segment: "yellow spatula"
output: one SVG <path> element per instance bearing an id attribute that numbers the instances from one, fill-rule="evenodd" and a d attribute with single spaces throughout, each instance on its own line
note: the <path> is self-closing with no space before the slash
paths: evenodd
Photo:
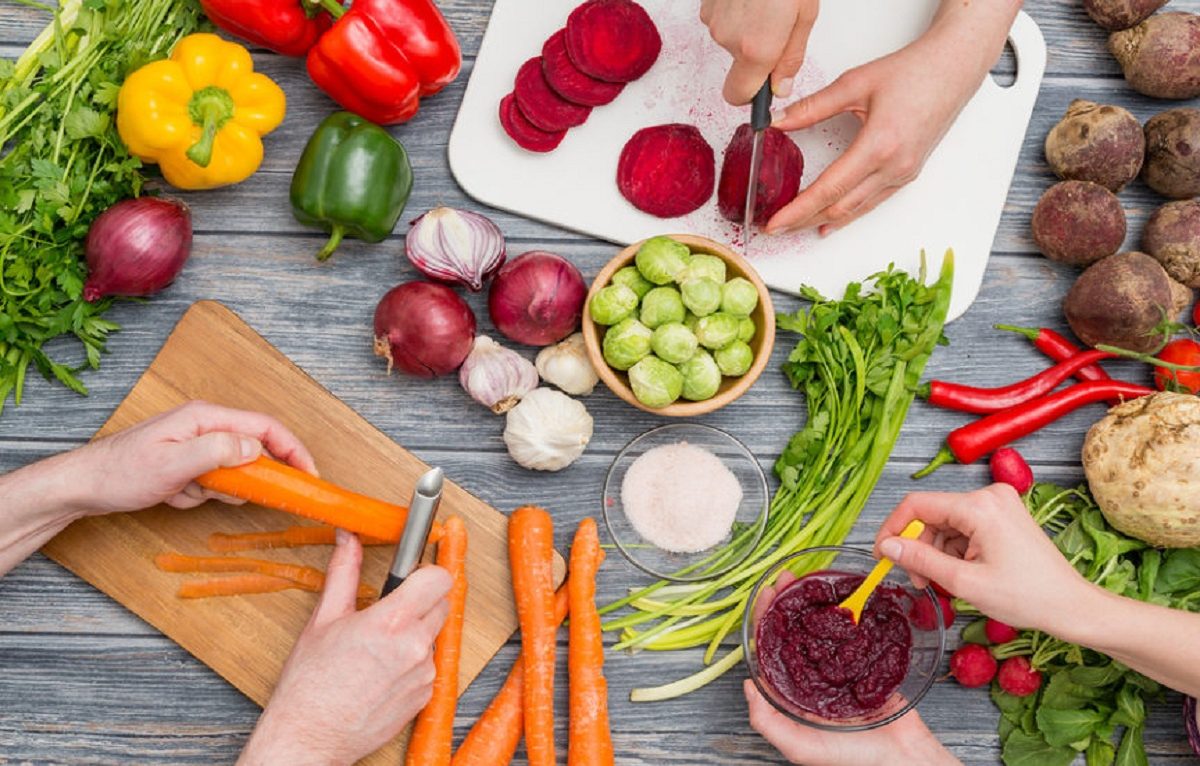
<path id="1" fill-rule="evenodd" d="M 850 611 L 856 625 L 860 621 L 861 615 L 867 601 L 874 590 L 880 584 L 890 571 L 893 565 L 893 561 L 882 557 L 872 570 L 854 592 L 847 597 L 839 606 Z M 901 533 L 900 538 L 915 539 L 919 537 L 925 529 L 925 525 L 920 520 L 912 520 Z"/>

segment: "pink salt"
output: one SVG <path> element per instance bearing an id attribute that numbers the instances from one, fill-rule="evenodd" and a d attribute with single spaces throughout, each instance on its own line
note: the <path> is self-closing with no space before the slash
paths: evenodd
<path id="1" fill-rule="evenodd" d="M 711 548 L 722 542 L 730 532 L 742 500 L 742 488 L 737 478 L 719 458 L 704 448 L 681 442 L 656 447 L 639 456 L 630 467 L 622 482 L 621 499 L 625 515 L 638 534 L 647 542 L 667 551 L 681 553 L 693 553 Z"/>

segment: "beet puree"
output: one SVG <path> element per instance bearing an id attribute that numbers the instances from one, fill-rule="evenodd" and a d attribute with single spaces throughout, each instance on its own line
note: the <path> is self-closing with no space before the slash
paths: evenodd
<path id="1" fill-rule="evenodd" d="M 912 599 L 899 585 L 881 584 L 868 601 L 859 624 L 855 626 L 849 611 L 837 607 L 865 579 L 860 575 L 827 571 L 804 576 L 775 596 L 756 627 L 757 658 L 762 676 L 781 697 L 802 710 L 828 718 L 853 718 L 872 713 L 882 707 L 905 678 L 909 665 L 912 637 L 907 615 Z"/>

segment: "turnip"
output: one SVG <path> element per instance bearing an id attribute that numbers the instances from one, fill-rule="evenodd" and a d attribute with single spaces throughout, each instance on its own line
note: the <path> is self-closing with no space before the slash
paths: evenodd
<path id="1" fill-rule="evenodd" d="M 1101 104 L 1076 98 L 1069 106 L 1064 116 L 1048 133 L 1044 147 L 1047 162 L 1059 178 L 1089 181 L 1099 184 L 1113 192 L 1118 192 L 1138 175 L 1143 163 L 1145 146 L 1141 123 L 1128 111 L 1118 106 Z"/>

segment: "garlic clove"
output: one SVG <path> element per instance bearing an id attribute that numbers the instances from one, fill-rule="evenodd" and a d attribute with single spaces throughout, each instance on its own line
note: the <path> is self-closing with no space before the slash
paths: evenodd
<path id="1" fill-rule="evenodd" d="M 536 360 L 536 368 L 542 379 L 571 395 L 584 396 L 592 392 L 599 378 L 588 356 L 582 333 L 574 333 L 556 345 L 545 347 L 538 354 Z"/>
<path id="2" fill-rule="evenodd" d="M 476 336 L 471 350 L 459 371 L 460 385 L 474 400 L 488 407 L 496 414 L 502 414 L 510 410 L 528 393 L 538 386 L 538 374 L 533 364 L 516 352 L 502 346 L 486 336 Z"/>

